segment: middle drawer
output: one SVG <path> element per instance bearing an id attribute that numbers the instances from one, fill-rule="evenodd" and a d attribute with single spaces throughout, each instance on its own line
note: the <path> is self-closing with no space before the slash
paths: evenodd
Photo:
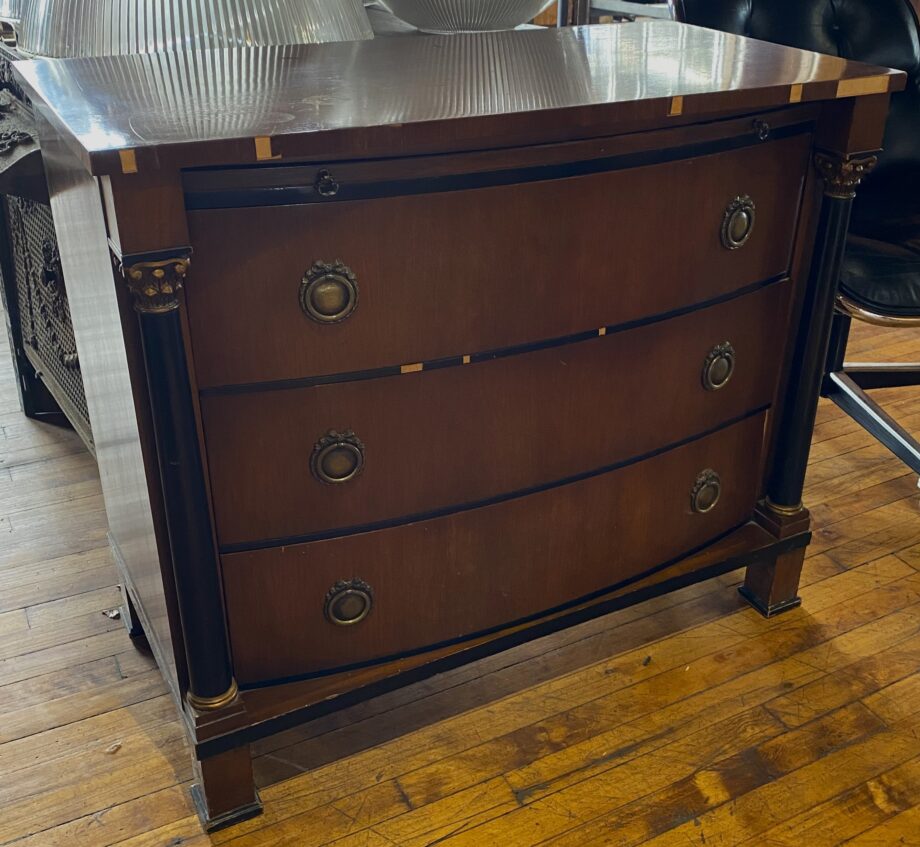
<path id="1" fill-rule="evenodd" d="M 279 391 L 203 397 L 202 413 L 219 543 L 224 548 L 298 538 L 435 512 L 549 484 L 660 449 L 771 403 L 782 358 L 770 345 L 787 316 L 788 282 L 780 282 L 718 305 L 664 321 L 584 341 L 482 362 L 405 375 Z"/>

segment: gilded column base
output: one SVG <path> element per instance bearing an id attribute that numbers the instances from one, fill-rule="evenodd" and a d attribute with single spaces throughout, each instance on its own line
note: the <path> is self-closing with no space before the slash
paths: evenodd
<path id="1" fill-rule="evenodd" d="M 794 506 L 781 505 L 773 502 L 768 496 L 764 500 L 766 507 L 772 512 L 778 515 L 786 517 L 790 517 L 798 515 L 803 511 L 804 507 L 802 502 Z"/>
<path id="2" fill-rule="evenodd" d="M 229 705 L 237 698 L 239 691 L 236 680 L 232 678 L 230 688 L 224 693 L 214 697 L 199 697 L 192 692 L 188 692 L 186 696 L 187 701 L 192 707 L 198 711 L 215 711 Z"/>

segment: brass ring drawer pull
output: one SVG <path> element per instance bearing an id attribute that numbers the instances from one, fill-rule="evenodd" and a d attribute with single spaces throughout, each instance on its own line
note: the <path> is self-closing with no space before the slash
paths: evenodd
<path id="1" fill-rule="evenodd" d="M 319 323 L 328 324 L 337 323 L 349 317 L 357 309 L 359 292 L 357 278 L 352 270 L 339 261 L 331 263 L 318 261 L 305 273 L 300 289 L 300 298 L 301 308 L 308 317 Z"/>
<path id="2" fill-rule="evenodd" d="M 736 353 L 731 343 L 727 341 L 716 345 L 708 354 L 705 360 L 702 373 L 702 382 L 705 389 L 709 391 L 716 391 L 724 387 L 731 379 L 735 370 L 736 358 Z"/>
<path id="3" fill-rule="evenodd" d="M 754 229 L 756 218 L 756 208 L 753 200 L 749 196 L 743 195 L 735 198 L 729 205 L 724 214 L 721 231 L 721 240 L 724 247 L 730 250 L 736 250 L 743 246 L 750 238 Z"/>
<path id="4" fill-rule="evenodd" d="M 706 469 L 699 474 L 691 491 L 691 506 L 693 513 L 704 514 L 713 510 L 720 500 L 722 488 L 721 478 L 713 469 Z"/>
<path id="5" fill-rule="evenodd" d="M 343 484 L 353 479 L 360 474 L 363 469 L 365 460 L 365 447 L 359 438 L 351 431 L 339 432 L 331 430 L 315 444 L 311 460 L 311 470 L 316 479 L 326 484 Z"/>
<path id="6" fill-rule="evenodd" d="M 341 187 L 330 171 L 323 169 L 318 172 L 316 178 L 314 185 L 315 190 L 321 197 L 333 197 L 337 195 Z"/>
<path id="7" fill-rule="evenodd" d="M 359 623 L 367 617 L 373 607 L 373 592 L 370 586 L 360 579 L 338 581 L 327 593 L 324 603 L 324 614 L 329 622 L 338 626 L 351 626 Z"/>

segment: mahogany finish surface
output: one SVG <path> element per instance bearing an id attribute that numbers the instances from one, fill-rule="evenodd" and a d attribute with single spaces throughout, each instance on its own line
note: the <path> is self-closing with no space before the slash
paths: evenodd
<path id="1" fill-rule="evenodd" d="M 799 500 L 851 195 L 880 147 L 889 91 L 904 85 L 902 74 L 666 22 L 353 44 L 25 62 L 17 68 L 36 107 L 51 197 L 85 373 L 106 503 L 126 590 L 167 674 L 198 761 L 197 807 L 209 829 L 245 819 L 260 809 L 247 767 L 250 744 L 276 732 L 604 613 L 747 565 L 746 596 L 766 614 L 795 605 L 810 516 Z M 318 260 L 358 289 L 358 309 L 339 323 L 317 323 L 301 311 L 304 279 L 316 281 Z M 309 459 L 337 439 L 362 460 L 363 473 L 342 484 L 313 484 Z M 715 393 L 701 387 L 703 359 L 714 349 L 732 350 L 737 373 Z"/>
<path id="2" fill-rule="evenodd" d="M 802 185 L 809 158 L 810 136 L 803 134 L 727 152 L 659 165 L 481 189 L 370 200 L 189 213 L 190 235 L 196 251 L 187 300 L 200 388 L 333 374 L 454 357 L 588 331 L 690 306 L 787 272 Z M 359 291 L 358 309 L 339 324 L 323 325 L 307 318 L 298 299 L 302 278 L 315 261 L 342 262 L 356 274 Z M 726 250 L 719 240 L 726 207 L 739 195 L 748 195 L 756 205 L 756 225 L 744 249 Z M 554 235 L 534 250 L 534 240 L 546 229 L 548 208 L 554 210 Z M 679 228 L 679 249 L 666 249 Z M 234 341 L 210 329 L 221 325 Z M 654 150 L 653 133 L 645 141 Z"/>
<path id="3" fill-rule="evenodd" d="M 512 501 L 387 530 L 308 544 L 223 556 L 224 585 L 236 677 L 244 684 L 293 676 L 385 657 L 472 635 L 605 589 L 698 547 L 743 523 L 754 510 L 765 415 L 760 414 L 685 446 L 605 474 Z M 361 625 L 335 627 L 323 617 L 325 593 L 343 576 L 360 578 L 374 589 L 374 607 Z M 691 491 L 699 473 L 713 468 L 722 480 L 722 496 L 713 510 L 701 515 L 691 509 Z"/>
<path id="4" fill-rule="evenodd" d="M 650 325 L 538 351 L 418 373 L 293 390 L 204 398 L 202 405 L 218 539 L 224 549 L 375 523 L 462 505 L 557 482 L 574 475 L 590 472 L 695 436 L 772 402 L 781 363 L 773 354 L 773 341 L 787 321 L 789 282 L 781 282 L 712 307 Z M 311 475 L 310 461 L 314 443 L 330 429 L 355 431 L 367 449 L 365 468 L 358 477 L 342 485 L 326 485 Z M 708 391 L 703 384 L 704 363 L 712 350 L 727 340 L 735 350 L 735 370 L 725 387 Z M 623 397 L 631 398 L 628 416 L 623 414 Z"/>
<path id="5" fill-rule="evenodd" d="M 630 125 L 645 129 L 651 122 L 775 106 L 902 89 L 906 78 L 899 72 L 663 20 L 648 20 L 629 25 L 479 34 L 472 38 L 379 39 L 356 43 L 197 51 L 61 61 L 37 60 L 15 64 L 33 99 L 50 105 L 47 118 L 64 132 L 85 166 L 95 173 L 121 173 L 119 151 L 134 150 L 139 166 L 177 168 L 205 164 L 239 164 L 257 161 L 252 138 L 271 137 L 273 155 L 285 159 L 334 153 L 336 158 L 520 144 L 613 134 Z M 674 115 L 673 97 L 682 97 L 680 114 Z"/>

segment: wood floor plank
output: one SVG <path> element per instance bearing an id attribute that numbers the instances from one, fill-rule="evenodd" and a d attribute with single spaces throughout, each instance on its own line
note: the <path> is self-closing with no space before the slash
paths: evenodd
<path id="1" fill-rule="evenodd" d="M 151 670 L 144 673 L 101 685 L 72 694 L 60 696 L 18 709 L 6 711 L 0 724 L 0 756 L 3 756 L 3 744 L 10 741 L 32 737 L 37 734 L 68 725 L 99 715 L 103 715 L 128 706 L 163 696 L 167 693 L 166 686 L 157 670 Z"/>
<path id="2" fill-rule="evenodd" d="M 845 840 L 858 836 L 907 810 L 920 801 L 920 758 L 916 758 L 864 782 L 825 802 L 810 808 L 789 820 L 744 843 L 766 847 L 798 847 L 804 843 L 812 847 L 833 847 Z"/>
<path id="3" fill-rule="evenodd" d="M 852 838 L 841 843 L 847 847 L 896 847 L 917 847 L 920 843 L 920 806 L 915 805 L 911 808 L 872 828 L 867 830 Z"/>
<path id="4" fill-rule="evenodd" d="M 90 774 L 85 766 L 76 773 L 69 768 L 53 766 L 49 768 L 49 764 L 83 755 L 88 751 L 105 751 L 127 743 L 127 739 L 136 734 L 146 732 L 152 727 L 171 722 L 174 715 L 174 704 L 166 694 L 160 694 L 137 703 L 0 744 L 0 770 L 10 777 L 0 788 L 0 803 L 11 802 L 55 785 L 82 779 Z M 101 759 L 102 767 L 109 767 L 111 760 Z M 110 755 L 120 754 L 119 748 Z"/>
<path id="5" fill-rule="evenodd" d="M 30 628 L 35 629 L 55 627 L 62 621 L 86 615 L 101 614 L 106 610 L 119 607 L 123 601 L 119 587 L 112 585 L 108 585 L 101 588 L 30 606 L 25 609 Z"/>
<path id="6" fill-rule="evenodd" d="M 15 841 L 16 847 L 110 847 L 140 836 L 146 837 L 151 834 L 162 835 L 163 829 L 182 820 L 187 831 L 200 834 L 200 828 L 186 784 L 178 784 L 158 791 L 152 791 L 132 800 L 105 806 L 99 810 L 63 824 Z M 169 840 L 160 840 L 157 847 L 167 847 Z M 180 847 L 186 847 L 186 842 L 182 842 Z"/>
<path id="7" fill-rule="evenodd" d="M 565 835 L 552 840 L 559 847 L 596 847 L 609 843 L 614 832 L 618 847 L 643 843 L 680 825 L 693 821 L 731 799 L 748 793 L 821 758 L 831 752 L 882 731 L 885 726 L 866 709 L 851 705 L 792 732 L 783 733 L 728 756 L 715 756 L 700 768 L 661 788 L 567 831 Z"/>
<path id="8" fill-rule="evenodd" d="M 5 612 L 0 613 L 0 638 L 13 634 L 25 632 L 29 627 L 29 620 L 25 609 L 20 608 Z"/>
<path id="9" fill-rule="evenodd" d="M 759 842 L 771 823 L 786 821 L 820 804 L 842 792 L 869 781 L 915 757 L 919 751 L 915 740 L 905 733 L 883 732 L 864 741 L 831 753 L 814 763 L 722 805 L 692 822 L 684 824 L 646 843 L 652 847 L 665 847 L 669 845 L 685 845 L 691 833 L 700 839 L 718 836 L 723 844 L 732 845 L 757 837 Z"/>

